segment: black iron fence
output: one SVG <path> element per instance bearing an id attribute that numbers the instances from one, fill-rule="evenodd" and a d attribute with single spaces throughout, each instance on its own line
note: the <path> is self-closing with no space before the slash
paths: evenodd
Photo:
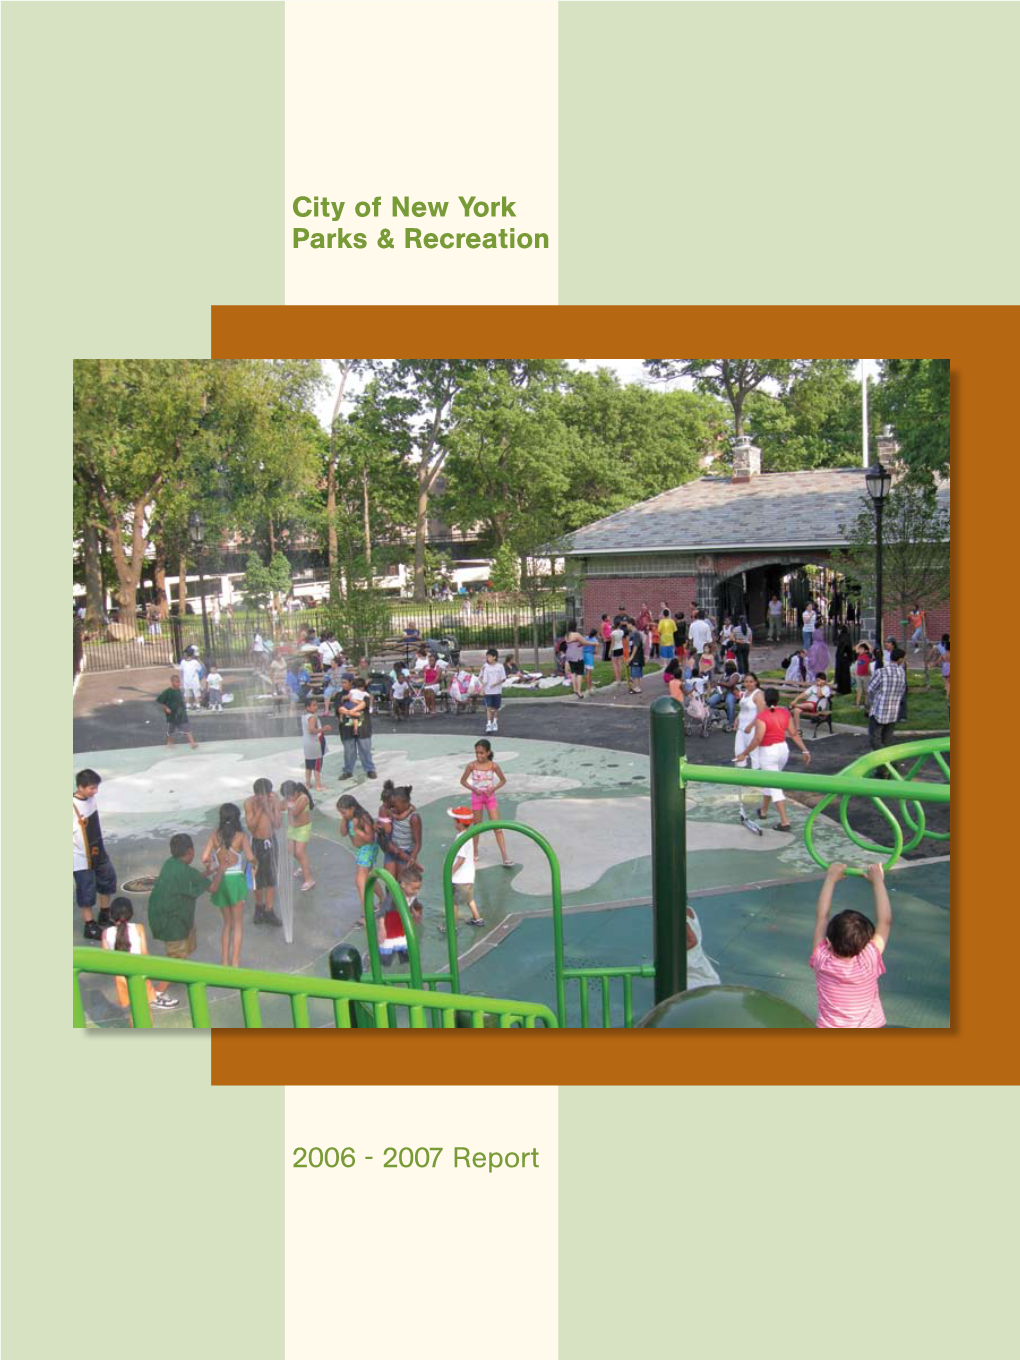
<path id="1" fill-rule="evenodd" d="M 252 665 L 255 633 L 274 642 L 299 642 L 301 630 L 330 631 L 351 652 L 350 638 L 346 637 L 341 614 L 325 607 L 288 613 L 246 612 L 172 616 L 157 622 L 141 618 L 133 623 L 110 623 L 91 634 L 76 622 L 74 631 L 75 675 L 83 656 L 87 671 L 98 672 L 175 665 L 188 647 L 195 646 L 204 660 L 216 662 L 222 669 Z M 399 601 L 388 609 L 370 650 L 374 656 L 390 655 L 409 632 L 415 632 L 423 639 L 453 638 L 461 650 L 549 647 L 565 627 L 566 612 L 562 594 L 530 604 L 475 596 L 463 606 L 456 602 L 431 601 L 421 604 Z"/>

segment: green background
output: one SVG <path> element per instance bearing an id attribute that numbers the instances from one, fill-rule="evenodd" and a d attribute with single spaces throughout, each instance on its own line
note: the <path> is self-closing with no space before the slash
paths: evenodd
<path id="1" fill-rule="evenodd" d="M 137 1327 L 154 1354 L 197 1335 L 191 1354 L 283 1355 L 283 1094 L 277 1090 L 210 1090 L 208 1037 L 71 1031 L 63 917 L 47 910 L 70 733 L 66 693 L 69 364 L 77 355 L 206 355 L 210 302 L 283 302 L 283 6 L 279 4 L 3 4 L 5 290 L 3 361 L 3 566 L 8 685 L 2 727 L 7 797 L 3 811 L 6 1334 L 11 1354 L 108 1355 L 110 1326 Z M 568 4 L 560 6 L 560 302 L 565 303 L 1015 303 L 1014 57 L 1019 17 L 1015 6 L 984 4 Z M 711 1089 L 563 1090 L 560 1095 L 561 1355 L 648 1355 L 701 1343 L 718 1355 L 754 1351 L 997 1354 L 1007 1289 L 1003 1224 L 1015 1216 L 1013 1091 Z"/>
<path id="2" fill-rule="evenodd" d="M 1004 304 L 1019 300 L 1015 223 L 1020 196 L 1015 165 L 1015 58 L 1020 38 L 1020 6 L 988 3 L 566 3 L 560 5 L 559 300 L 561 304 Z"/>
<path id="3" fill-rule="evenodd" d="M 8 1356 L 108 1357 L 112 1352 L 165 1355 L 196 1336 L 191 1356 L 243 1353 L 252 1360 L 279 1360 L 283 1353 L 283 1092 L 277 1089 L 210 1089 L 208 1034 L 156 1035 L 72 1030 L 66 954 L 66 773 L 71 731 L 68 697 L 71 362 L 75 356 L 208 355 L 210 301 L 283 302 L 283 261 L 279 237 L 283 166 L 283 7 L 278 4 L 55 4 L 3 5 L 3 136 L 4 254 L 2 571 L 7 676 L 2 717 L 3 811 L 4 1344 Z M 228 228 L 228 250 L 211 244 Z M 123 1339 L 136 1326 L 137 1346 Z"/>

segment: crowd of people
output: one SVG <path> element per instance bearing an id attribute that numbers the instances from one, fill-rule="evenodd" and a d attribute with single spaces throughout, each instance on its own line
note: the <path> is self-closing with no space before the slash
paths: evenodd
<path id="1" fill-rule="evenodd" d="M 196 915 L 197 901 L 207 893 L 220 914 L 220 963 L 235 967 L 241 966 L 246 909 L 253 902 L 252 925 L 274 928 L 284 924 L 276 909 L 281 875 L 292 874 L 300 893 L 317 887 L 310 852 L 315 797 L 305 781 L 285 780 L 277 792 L 268 778 L 258 778 L 243 805 L 223 803 L 200 852 L 187 832 L 173 835 L 149 896 L 148 929 L 133 920 L 132 899 L 118 894 L 118 876 L 105 844 L 97 806 L 101 775 L 90 767 L 77 773 L 73 795 L 73 873 L 76 905 L 82 911 L 84 938 L 108 948 L 139 954 L 149 953 L 149 934 L 162 943 L 169 958 L 188 959 L 197 949 Z M 372 813 L 350 792 L 337 799 L 339 841 L 350 848 L 354 861 L 354 887 L 362 904 L 369 876 L 376 867 L 384 868 L 400 885 L 415 920 L 421 922 L 423 822 L 412 800 L 412 788 L 384 781 L 377 810 Z M 507 782 L 488 739 L 479 739 L 460 779 L 470 806 L 451 809 L 460 829 L 499 818 L 498 794 Z M 453 864 L 455 919 L 475 928 L 484 925 L 474 886 L 481 841 L 477 836 L 463 847 Z M 400 916 L 389 892 L 377 881 L 375 887 L 375 927 L 381 955 L 388 962 L 399 948 Z M 150 1001 L 156 1008 L 172 1008 L 180 1004 L 165 982 L 150 984 Z M 503 867 L 514 867 L 502 831 L 496 828 L 494 837 Z M 127 1007 L 129 997 L 118 979 L 120 1005 Z M 319 757 L 305 755 L 306 777 Z M 281 856 L 280 834 L 287 852 Z"/>

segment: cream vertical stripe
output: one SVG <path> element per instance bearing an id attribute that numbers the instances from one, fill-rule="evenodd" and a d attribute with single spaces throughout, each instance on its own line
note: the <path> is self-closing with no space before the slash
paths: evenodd
<path id="1" fill-rule="evenodd" d="M 281 248 L 284 252 L 287 304 L 554 304 L 557 300 L 557 7 L 556 3 L 455 3 L 374 3 L 288 3 L 286 7 L 285 202 L 281 203 Z M 402 242 L 406 225 L 437 232 L 509 230 L 549 235 L 549 249 L 378 249 L 375 243 L 382 228 L 395 229 Z M 292 249 L 295 226 L 324 231 L 366 231 L 367 248 Z M 295 217 L 290 205 L 300 195 L 346 202 L 339 223 Z M 392 196 L 450 203 L 445 218 L 392 218 Z M 516 218 L 465 216 L 457 195 L 515 202 Z M 380 217 L 356 218 L 354 202 L 383 197 Z"/>
<path id="2" fill-rule="evenodd" d="M 324 1354 L 406 1355 L 418 1360 L 554 1360 L 557 1351 L 558 1295 L 558 1087 L 294 1087 L 285 1093 L 285 1221 L 286 1355 L 289 1360 Z M 538 1151 L 538 1169 L 454 1168 L 454 1147 L 489 1152 Z M 358 1161 L 351 1169 L 293 1169 L 294 1147 L 353 1147 Z M 443 1147 L 436 1168 L 386 1169 L 385 1148 Z"/>

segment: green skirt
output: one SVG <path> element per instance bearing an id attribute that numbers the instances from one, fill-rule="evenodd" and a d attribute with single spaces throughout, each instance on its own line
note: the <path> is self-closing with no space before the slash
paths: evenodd
<path id="1" fill-rule="evenodd" d="M 225 908 L 245 901 L 248 889 L 244 873 L 232 873 L 224 875 L 220 885 L 211 898 L 212 904 L 220 908 Z"/>

